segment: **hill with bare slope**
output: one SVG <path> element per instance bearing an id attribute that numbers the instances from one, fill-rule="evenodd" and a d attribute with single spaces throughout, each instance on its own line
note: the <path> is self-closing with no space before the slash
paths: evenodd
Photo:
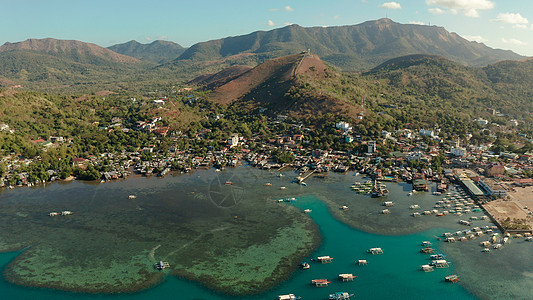
<path id="1" fill-rule="evenodd" d="M 285 113 L 297 116 L 305 116 L 329 113 L 343 114 L 354 118 L 360 110 L 354 105 L 341 99 L 316 89 L 309 83 L 339 77 L 338 73 L 326 65 L 318 56 L 305 53 L 291 55 L 269 60 L 212 90 L 211 99 L 223 105 L 230 105 L 243 106 L 253 109 L 261 107 L 266 109 L 271 113 Z"/>

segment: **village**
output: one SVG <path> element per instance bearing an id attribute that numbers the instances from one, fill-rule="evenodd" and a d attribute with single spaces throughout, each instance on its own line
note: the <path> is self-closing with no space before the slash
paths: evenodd
<path id="1" fill-rule="evenodd" d="M 525 175 L 533 173 L 533 153 L 529 152 L 520 155 L 508 152 L 495 153 L 489 150 L 492 144 L 470 144 L 468 139 L 444 140 L 439 137 L 439 129 L 403 129 L 392 132 L 382 131 L 380 136 L 369 138 L 358 133 L 349 122 L 337 121 L 331 129 L 338 143 L 356 145 L 350 149 L 314 149 L 308 138 L 315 130 L 283 114 L 268 119 L 268 129 L 276 135 L 266 138 L 257 133 L 247 138 L 238 133 L 230 133 L 228 138 L 214 141 L 210 135 L 211 129 L 205 128 L 192 132 L 171 131 L 160 116 L 144 121 L 138 121 L 129 127 L 123 125 L 121 118 L 113 118 L 111 125 L 98 128 L 109 133 L 117 129 L 122 132 L 141 131 L 152 135 L 152 145 L 129 151 L 123 150 L 117 153 L 106 152 L 86 157 L 75 157 L 71 159 L 72 169 L 91 170 L 95 178 L 103 182 L 120 179 L 135 174 L 146 176 L 164 176 L 171 173 L 187 173 L 199 168 L 215 168 L 220 170 L 245 164 L 256 168 L 279 171 L 293 168 L 296 173 L 294 183 L 305 184 L 305 179 L 311 176 L 327 176 L 328 172 L 342 172 L 355 171 L 377 181 L 412 182 L 414 190 L 444 192 L 450 183 L 459 183 L 484 206 L 487 212 L 507 229 L 518 230 L 531 230 L 533 223 L 533 178 Z M 2 162 L 6 167 L 0 185 L 4 187 L 27 186 L 58 180 L 72 180 L 76 176 L 60 174 L 60 170 L 48 169 L 49 181 L 30 180 L 30 174 L 18 171 L 38 160 L 9 155 L 4 157 Z M 71 139 L 56 136 L 35 141 L 43 149 L 69 145 Z M 198 141 L 217 145 L 221 147 L 206 146 L 199 151 L 192 148 L 186 149 L 179 145 Z M 161 151 L 157 146 L 163 138 L 172 142 L 166 151 Z M 486 119 L 472 120 L 486 127 L 489 134 L 493 134 Z M 165 105 L 166 97 L 153 101 L 153 105 L 160 107 Z M 222 119 L 225 115 L 215 115 L 210 118 Z M 12 130 L 4 123 L 1 130 Z M 532 141 L 525 136 L 521 136 L 526 143 Z M 188 101 L 195 101 L 197 97 L 187 97 Z"/>

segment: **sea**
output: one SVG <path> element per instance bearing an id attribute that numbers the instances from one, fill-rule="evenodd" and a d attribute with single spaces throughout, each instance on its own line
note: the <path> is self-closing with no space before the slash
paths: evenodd
<path id="1" fill-rule="evenodd" d="M 332 174 L 326 179 L 309 178 L 305 187 L 292 182 L 296 175 L 292 170 L 281 173 L 256 170 L 246 165 L 238 168 L 224 171 L 225 178 L 233 179 L 235 183 L 244 184 L 251 180 L 258 184 L 253 194 L 273 202 L 282 199 L 295 199 L 277 204 L 296 207 L 316 224 L 321 236 L 320 244 L 316 250 L 303 260 L 311 265 L 306 271 L 295 266 L 288 279 L 265 292 L 248 296 L 227 295 L 210 289 L 198 282 L 168 275 L 159 283 L 138 292 L 93 294 L 38 287 L 21 286 L 8 282 L 6 268 L 13 260 L 24 254 L 25 249 L 0 253 L 0 266 L 4 271 L 0 284 L 0 299 L 249 299 L 277 299 L 279 295 L 292 293 L 304 299 L 328 299 L 328 295 L 337 292 L 347 292 L 354 295 L 355 299 L 533 299 L 533 267 L 531 257 L 533 244 L 517 239 L 502 249 L 485 254 L 478 245 L 481 239 L 452 245 L 442 242 L 442 233 L 465 229 L 456 223 L 457 216 L 441 224 L 435 216 L 419 217 L 421 223 L 426 217 L 428 226 L 423 230 L 403 234 L 391 229 L 397 225 L 394 216 L 383 216 L 378 212 L 383 208 L 380 201 L 352 192 L 349 187 L 356 181 L 362 182 L 366 179 L 354 173 L 342 174 Z M 36 203 L 40 198 L 49 199 L 61 196 L 79 194 L 71 200 L 64 200 L 60 203 L 87 201 L 95 205 L 94 189 L 109 195 L 115 190 L 121 191 L 135 189 L 137 196 L 144 190 L 160 193 L 163 188 L 168 195 L 183 193 L 183 186 L 178 183 L 186 183 L 188 190 L 201 191 L 212 185 L 214 179 L 220 180 L 220 174 L 212 170 L 199 170 L 189 174 L 181 174 L 159 178 L 142 178 L 134 177 L 121 181 L 102 184 L 90 184 L 79 182 L 52 184 L 47 187 L 31 188 L 20 188 L 0 193 L 0 217 L 3 209 L 19 206 L 19 210 Z M 407 184 L 387 183 L 390 193 L 386 199 L 401 202 L 391 209 L 408 217 L 413 212 L 406 208 L 415 202 L 430 207 L 440 198 L 427 193 L 418 194 L 413 201 L 405 194 L 409 188 Z M 371 231 L 358 229 L 354 224 L 348 225 L 334 216 L 339 214 L 337 203 L 326 197 L 345 198 L 350 210 L 363 210 L 369 220 L 375 218 L 390 218 L 385 222 L 377 223 Z M 420 266 L 431 262 L 428 255 L 420 252 L 423 241 L 431 241 L 436 253 L 443 253 L 450 262 L 450 267 L 428 272 L 421 271 Z M 332 282 L 326 287 L 317 288 L 310 284 L 312 279 L 327 279 Z M 343 282 L 338 279 L 340 273 L 349 273 L 357 276 L 352 282 Z M 445 282 L 444 277 L 456 273 L 462 281 L 458 283 Z M 333 262 L 324 264 L 315 261 L 317 256 L 333 256 Z M 262 192 L 264 182 L 271 183 L 276 192 Z M 369 248 L 383 248 L 383 254 L 373 255 L 367 252 Z M 368 264 L 363 266 L 356 263 L 360 259 L 368 260 Z M 334 189 L 344 189 L 335 194 Z M 399 222 L 408 218 L 398 217 Z M 285 187 L 282 192 L 278 191 L 281 186 Z M 239 205 L 237 200 L 231 205 Z M 212 204 L 221 206 L 220 202 Z"/>

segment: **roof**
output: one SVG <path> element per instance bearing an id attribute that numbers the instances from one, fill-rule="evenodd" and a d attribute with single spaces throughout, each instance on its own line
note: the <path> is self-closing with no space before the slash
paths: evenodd
<path id="1" fill-rule="evenodd" d="M 462 182 L 465 186 L 473 195 L 478 196 L 483 196 L 484 194 L 482 190 L 471 180 L 462 180 Z"/>

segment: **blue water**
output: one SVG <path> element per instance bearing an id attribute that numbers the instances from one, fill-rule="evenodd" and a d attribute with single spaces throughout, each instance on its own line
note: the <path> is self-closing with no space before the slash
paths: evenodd
<path id="1" fill-rule="evenodd" d="M 69 299 L 229 299 L 276 299 L 279 294 L 293 293 L 305 299 L 327 299 L 329 293 L 344 291 L 355 294 L 357 299 L 476 299 L 458 284 L 445 283 L 443 277 L 453 273 L 453 268 L 441 269 L 428 273 L 419 270 L 421 265 L 429 262 L 428 255 L 420 253 L 421 242 L 425 240 L 436 241 L 435 237 L 444 231 L 437 228 L 412 235 L 398 236 L 388 236 L 366 233 L 350 227 L 334 219 L 329 212 L 325 204 L 315 197 L 310 195 L 298 199 L 295 203 L 286 205 L 294 205 L 302 209 L 312 209 L 310 216 L 319 226 L 322 236 L 322 245 L 307 259 L 311 264 L 310 270 L 297 270 L 290 279 L 267 293 L 249 297 L 233 297 L 216 293 L 196 283 L 168 276 L 163 283 L 149 290 L 132 294 L 100 295 L 81 294 L 37 288 L 22 287 L 11 284 L 2 279 L 0 283 L 0 299 L 52 299 L 56 300 Z M 316 288 L 310 285 L 311 279 L 327 278 L 333 282 L 328 287 Z M 0 264 L 2 268 L 18 255 L 18 252 L 0 253 Z M 311 258 L 324 255 L 335 257 L 331 264 L 322 264 L 310 261 Z M 358 277 L 352 282 L 341 282 L 337 280 L 338 273 L 352 273 Z M 385 252 L 381 255 L 372 255 L 365 252 L 371 247 L 381 247 Z M 359 259 L 368 259 L 368 266 L 359 266 L 354 263 Z"/>

